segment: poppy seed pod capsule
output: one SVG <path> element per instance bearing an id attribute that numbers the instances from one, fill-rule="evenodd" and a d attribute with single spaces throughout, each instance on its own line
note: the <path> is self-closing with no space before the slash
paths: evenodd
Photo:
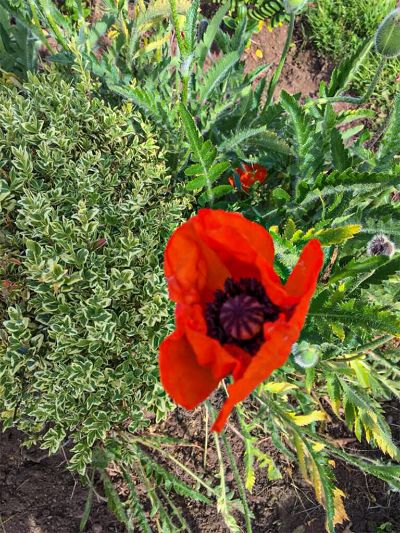
<path id="1" fill-rule="evenodd" d="M 305 5 L 307 1 L 308 0 L 283 0 L 284 5 L 285 9 L 288 13 L 295 13 L 301 10 Z"/>
<path id="2" fill-rule="evenodd" d="M 375 35 L 375 45 L 376 51 L 386 58 L 393 58 L 400 55 L 400 8 L 397 8 L 387 15 L 378 28 Z"/>
<path id="3" fill-rule="evenodd" d="M 393 242 L 389 240 L 387 236 L 383 234 L 376 234 L 370 241 L 367 248 L 368 254 L 372 256 L 377 255 L 381 255 L 390 257 L 394 254 L 395 250 L 395 246 Z"/>

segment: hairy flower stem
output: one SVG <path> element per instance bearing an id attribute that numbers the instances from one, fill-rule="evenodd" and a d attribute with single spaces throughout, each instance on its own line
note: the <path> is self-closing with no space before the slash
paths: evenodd
<path id="1" fill-rule="evenodd" d="M 248 533 L 252 533 L 251 519 L 250 515 L 250 511 L 247 500 L 244 486 L 234 457 L 232 451 L 231 447 L 226 437 L 225 430 L 221 434 L 222 440 L 229 459 L 241 499 L 243 506 L 245 519 L 246 531 Z"/>
<path id="2" fill-rule="evenodd" d="M 189 81 L 189 77 L 182 77 L 182 102 L 186 107 L 188 100 L 188 93 Z"/>
<path id="3" fill-rule="evenodd" d="M 274 92 L 285 64 L 288 52 L 292 41 L 294 28 L 295 18 L 295 13 L 290 13 L 290 20 L 285 44 L 282 53 L 280 61 L 269 84 L 266 102 L 264 108 L 265 109 L 270 105 L 273 97 Z"/>
<path id="4" fill-rule="evenodd" d="M 239 493 L 243 506 L 245 521 L 246 529 L 246 533 L 252 533 L 251 519 L 251 515 L 246 496 L 245 488 L 241 477 L 230 445 L 226 436 L 225 431 L 221 431 L 221 438 L 227 454 L 237 486 Z M 215 417 L 215 411 L 208 400 L 206 410 L 210 410 L 213 417 Z M 242 421 L 240 420 L 241 427 L 243 427 Z M 240 436 L 243 440 L 243 436 L 239 433 Z M 237 411 L 238 416 L 240 416 L 238 410 Z M 226 386 L 225 389 L 226 392 Z"/>
<path id="5" fill-rule="evenodd" d="M 51 45 L 41 26 L 41 24 L 38 18 L 37 11 L 36 7 L 32 0 L 29 0 L 29 6 L 31 10 L 31 15 L 32 19 L 31 21 L 35 29 L 35 33 L 39 38 L 42 44 L 48 49 L 51 54 L 56 54 L 56 49 L 53 47 Z M 13 12 L 12 12 L 13 16 L 18 16 Z"/>
<path id="6" fill-rule="evenodd" d="M 136 444 L 141 444 L 146 447 L 151 448 L 157 451 L 163 455 L 172 462 L 178 466 L 197 482 L 204 487 L 207 491 L 209 493 L 216 497 L 216 494 L 214 489 L 200 478 L 185 465 L 182 463 L 172 455 L 164 450 L 163 448 L 152 443 L 147 440 L 140 438 L 132 438 L 133 442 Z"/>
<path id="7" fill-rule="evenodd" d="M 329 103 L 339 103 L 339 102 L 352 104 L 357 105 L 363 104 L 367 102 L 370 98 L 374 91 L 382 73 L 384 67 L 386 63 L 386 58 L 382 57 L 374 76 L 371 82 L 364 95 L 360 97 L 354 97 L 343 95 L 344 96 L 339 96 L 320 98 L 306 103 L 304 107 L 310 107 L 316 105 L 321 105 Z"/>
<path id="8" fill-rule="evenodd" d="M 349 357 L 346 357 L 330 359 L 329 362 L 345 362 L 353 360 L 365 356 L 366 352 L 369 352 L 391 341 L 395 337 L 392 335 L 386 335 L 379 338 L 370 343 L 364 345 L 359 347 L 356 352 L 349 353 Z"/>
<path id="9" fill-rule="evenodd" d="M 169 1 L 170 5 L 171 16 L 174 28 L 177 41 L 179 49 L 181 53 L 181 55 L 184 55 L 184 41 L 181 34 L 178 16 L 176 0 L 171 0 Z"/>
<path id="10" fill-rule="evenodd" d="M 208 441 L 209 441 L 209 428 L 208 430 L 209 424 L 209 411 L 207 407 L 205 409 L 205 435 L 204 454 L 203 465 L 204 469 L 206 468 L 207 464 Z"/>

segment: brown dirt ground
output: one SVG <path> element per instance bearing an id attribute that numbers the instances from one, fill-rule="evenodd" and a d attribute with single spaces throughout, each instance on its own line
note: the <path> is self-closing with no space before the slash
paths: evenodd
<path id="1" fill-rule="evenodd" d="M 25 450 L 20 448 L 21 434 L 15 430 L 9 430 L 4 433 L 0 433 L 0 533 L 77 533 L 87 498 L 87 490 L 81 484 L 78 477 L 65 469 L 66 459 L 61 452 L 50 457 L 42 450 Z M 106 503 L 94 499 L 92 512 L 86 532 L 93 533 L 121 533 L 123 529 L 113 515 L 108 511 Z"/>
<path id="2" fill-rule="evenodd" d="M 87 497 L 87 490 L 79 483 L 79 479 L 65 469 L 66 457 L 61 453 L 43 459 L 43 451 L 38 450 L 20 451 L 21 435 L 13 429 L 0 434 L 0 533 L 74 533 L 79 531 L 79 524 Z M 274 447 L 268 438 L 259 441 L 260 448 L 271 455 L 283 476 L 281 480 L 269 481 L 264 470 L 257 470 L 256 482 L 252 494 L 248 494 L 248 500 L 253 516 L 253 533 L 324 533 L 324 512 L 315 499 L 312 488 L 301 477 L 298 472 Z M 377 533 L 383 524 L 391 524 L 391 533 L 400 533 L 400 494 L 389 490 L 384 483 L 338 461 L 335 467 L 336 484 L 347 494 L 345 505 L 350 521 L 336 528 L 337 533 Z M 166 421 L 151 428 L 154 433 L 171 436 L 189 442 L 190 446 L 168 446 L 168 451 L 184 464 L 214 486 L 217 482 L 218 462 L 212 436 L 209 441 L 206 465 L 204 468 L 205 428 L 204 410 L 200 407 L 192 413 L 177 408 Z M 181 510 L 192 533 L 230 533 L 215 508 L 174 496 L 174 502 Z M 380 453 L 372 449 L 365 443 L 359 444 L 338 419 L 333 418 L 327 429 L 330 438 L 350 452 L 357 452 L 367 457 L 380 457 Z M 107 509 L 104 503 L 95 499 L 87 530 L 88 533 L 122 533 L 122 527 Z M 393 429 L 395 441 L 400 445 L 400 401 L 386 404 L 386 416 Z M 228 428 L 227 433 L 240 471 L 243 464 L 243 446 L 241 440 Z M 192 480 L 175 466 L 158 456 L 160 463 L 190 484 Z M 150 511 L 144 483 L 132 473 L 146 510 Z M 236 492 L 233 472 L 227 467 L 225 473 L 228 487 Z M 116 470 L 111 470 L 114 474 L 113 481 L 122 494 L 126 493 Z M 243 532 L 244 527 L 241 515 L 236 512 L 235 516 Z M 213 403 L 218 402 L 218 393 L 214 396 Z"/>
<path id="3" fill-rule="evenodd" d="M 327 62 L 318 57 L 314 49 L 303 40 L 301 22 L 295 28 L 293 43 L 291 47 L 277 87 L 276 96 L 283 89 L 291 94 L 300 93 L 304 96 L 316 96 L 321 81 L 328 81 L 332 68 L 331 62 Z M 246 51 L 246 70 L 251 70 L 262 62 L 272 65 L 266 75 L 273 73 L 280 60 L 281 54 L 287 35 L 287 26 L 278 27 L 269 32 L 265 25 L 261 31 L 253 36 L 251 48 Z M 262 58 L 257 57 L 256 51 L 262 51 Z"/>
<path id="4" fill-rule="evenodd" d="M 273 458 L 283 477 L 279 480 L 269 481 L 264 470 L 258 470 L 252 494 L 248 494 L 249 505 L 254 516 L 252 520 L 253 533 L 323 533 L 325 520 L 324 511 L 316 501 L 312 487 L 303 480 L 299 473 L 275 448 L 269 438 L 264 438 L 259 441 L 260 448 Z M 391 524 L 391 533 L 400 533 L 400 494 L 393 492 L 381 481 L 365 475 L 359 470 L 337 460 L 335 467 L 335 473 L 337 484 L 346 494 L 345 506 L 350 520 L 336 529 L 337 533 L 376 533 L 382 524 Z M 191 413 L 179 408 L 174 411 L 166 422 L 154 426 L 154 431 L 159 435 L 168 435 L 189 443 L 193 446 L 169 446 L 167 451 L 215 487 L 219 466 L 212 436 L 210 436 L 206 466 L 204 468 L 205 418 L 204 410 L 200 407 Z M 215 508 L 176 497 L 173 501 L 182 511 L 192 533 L 230 533 Z M 332 421 L 327 428 L 329 438 L 349 452 L 358 452 L 366 457 L 375 458 L 381 457 L 380 452 L 373 450 L 365 443 L 358 443 L 354 437 L 332 413 Z M 391 423 L 396 442 L 400 442 L 400 402 L 391 402 L 386 405 L 387 420 Z M 241 440 L 228 428 L 227 433 L 238 466 L 242 474 L 243 456 L 244 451 Z M 191 481 L 182 471 L 167 463 L 159 456 L 159 461 L 191 485 Z M 235 498 L 239 497 L 235 488 L 233 472 L 227 467 L 226 476 L 228 487 L 235 491 Z M 246 531 L 240 514 L 234 513 L 242 531 Z M 229 461 L 225 456 L 225 465 Z M 118 483 L 118 474 L 114 480 Z"/>

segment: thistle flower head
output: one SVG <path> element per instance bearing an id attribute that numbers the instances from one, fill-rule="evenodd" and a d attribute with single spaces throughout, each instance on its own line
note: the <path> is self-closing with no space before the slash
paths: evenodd
<path id="1" fill-rule="evenodd" d="M 397 8 L 387 15 L 378 28 L 375 35 L 375 45 L 376 51 L 386 58 L 393 58 L 400 55 L 400 8 Z"/>
<path id="2" fill-rule="evenodd" d="M 382 255 L 390 257 L 394 254 L 395 250 L 396 250 L 395 245 L 386 235 L 382 234 L 377 234 L 372 238 L 368 244 L 367 251 L 370 256 L 378 255 Z"/>

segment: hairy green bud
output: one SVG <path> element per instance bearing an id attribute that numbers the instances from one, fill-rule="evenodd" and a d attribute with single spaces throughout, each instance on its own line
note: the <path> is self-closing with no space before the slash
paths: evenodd
<path id="1" fill-rule="evenodd" d="M 312 368 L 317 364 L 319 360 L 320 352 L 317 346 L 309 344 L 308 342 L 302 341 L 302 342 L 294 344 L 292 348 L 292 353 L 294 360 L 296 364 L 303 368 Z"/>
<path id="2" fill-rule="evenodd" d="M 307 0 L 283 0 L 284 5 L 285 9 L 288 13 L 296 13 L 300 11 L 303 8 L 307 2 Z"/>
<path id="3" fill-rule="evenodd" d="M 387 58 L 392 58 L 400 55 L 400 8 L 397 8 L 387 15 L 378 28 L 375 37 L 375 47 L 378 53 Z"/>

